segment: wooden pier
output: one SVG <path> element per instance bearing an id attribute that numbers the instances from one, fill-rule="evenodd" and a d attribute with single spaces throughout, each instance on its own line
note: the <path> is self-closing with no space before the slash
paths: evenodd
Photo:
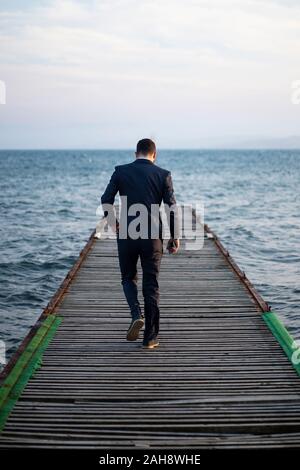
<path id="1" fill-rule="evenodd" d="M 7 448 L 199 448 L 225 448 L 300 447 L 300 389 L 299 366 L 292 364 L 291 358 L 293 351 L 292 338 L 258 294 L 213 233 L 206 227 L 205 245 L 201 251 L 181 250 L 176 256 L 163 256 L 160 280 L 161 290 L 161 322 L 160 347 L 156 350 L 142 350 L 140 341 L 132 343 L 125 341 L 129 315 L 121 287 L 115 240 L 97 240 L 92 236 L 75 265 L 29 335 L 2 373 L 2 387 L 0 391 L 0 448 Z"/>

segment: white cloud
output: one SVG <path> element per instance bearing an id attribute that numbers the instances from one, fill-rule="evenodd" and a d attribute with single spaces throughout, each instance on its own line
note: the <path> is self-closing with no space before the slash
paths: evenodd
<path id="1" fill-rule="evenodd" d="M 270 128 L 270 119 L 276 129 L 278 125 L 277 113 L 286 116 L 283 131 L 294 133 L 298 122 L 296 112 L 285 105 L 289 102 L 290 81 L 300 77 L 298 61 L 300 46 L 300 7 L 292 2 L 245 0 L 150 0 L 120 0 L 90 1 L 54 0 L 43 6 L 0 12 L 0 61 L 2 78 L 7 82 L 12 99 L 0 116 L 7 123 L 21 125 L 26 116 L 34 130 L 53 122 L 56 117 L 60 124 L 75 123 L 78 128 L 88 120 L 93 129 L 102 121 L 103 128 L 112 127 L 117 135 L 122 122 L 125 130 L 128 122 L 128 136 L 135 127 L 141 129 L 143 121 L 145 135 L 151 129 L 160 135 L 166 146 L 174 128 L 182 129 L 182 146 L 198 136 L 213 136 L 221 126 L 225 133 L 256 133 Z M 102 132 L 100 141 L 93 130 L 90 136 L 97 145 L 113 145 Z M 186 122 L 189 118 L 194 121 L 191 126 Z"/>

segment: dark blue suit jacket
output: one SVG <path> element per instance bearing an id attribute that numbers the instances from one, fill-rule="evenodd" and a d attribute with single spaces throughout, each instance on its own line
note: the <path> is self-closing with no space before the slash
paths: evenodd
<path id="1" fill-rule="evenodd" d="M 101 204 L 114 204 L 115 196 L 118 191 L 121 196 L 127 196 L 127 202 L 128 208 L 133 204 L 139 203 L 145 205 L 150 214 L 152 204 L 160 205 L 163 202 L 170 207 L 176 204 L 171 174 L 170 172 L 156 165 L 147 159 L 136 159 L 133 163 L 116 166 L 109 183 L 101 199 Z M 170 225 L 171 236 L 174 237 L 174 214 L 171 212 Z"/>

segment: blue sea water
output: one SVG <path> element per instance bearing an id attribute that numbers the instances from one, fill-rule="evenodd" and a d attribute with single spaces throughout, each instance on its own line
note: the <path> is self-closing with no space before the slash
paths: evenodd
<path id="1" fill-rule="evenodd" d="M 8 356 L 13 352 L 45 306 L 76 259 L 98 220 L 95 213 L 101 195 L 116 164 L 128 163 L 133 157 L 132 151 L 0 151 L 0 286 L 0 339 L 6 342 Z M 217 233 L 238 263 L 263 296 L 278 313 L 295 337 L 300 338 L 300 168 L 300 151 L 267 150 L 263 151 L 227 150 L 165 150 L 159 152 L 157 164 L 172 171 L 177 198 L 181 202 L 205 202 L 205 220 Z"/>

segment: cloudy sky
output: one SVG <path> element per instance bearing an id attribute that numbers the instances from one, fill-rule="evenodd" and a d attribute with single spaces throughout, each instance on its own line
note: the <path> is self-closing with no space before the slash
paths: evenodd
<path id="1" fill-rule="evenodd" d="M 147 136 L 154 137 L 160 147 L 181 147 L 190 148 L 221 145 L 256 138 L 274 138 L 300 134 L 300 106 L 291 104 L 291 82 L 300 78 L 300 0 L 45 0 L 0 0 L 0 79 L 6 83 L 6 105 L 0 105 L 0 148 L 131 148 L 139 137 Z"/>

